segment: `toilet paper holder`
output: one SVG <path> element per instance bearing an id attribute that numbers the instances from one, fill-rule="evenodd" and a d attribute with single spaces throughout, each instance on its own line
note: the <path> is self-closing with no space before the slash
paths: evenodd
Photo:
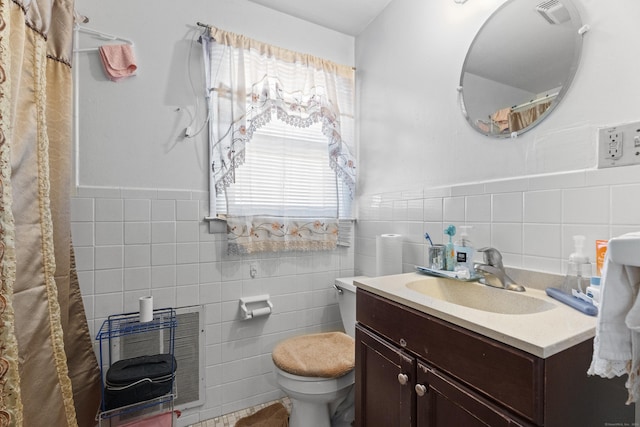
<path id="1" fill-rule="evenodd" d="M 255 317 L 270 315 L 273 308 L 273 305 L 268 294 L 255 296 L 240 298 L 240 308 L 242 312 L 242 319 L 245 320 L 251 319 Z"/>

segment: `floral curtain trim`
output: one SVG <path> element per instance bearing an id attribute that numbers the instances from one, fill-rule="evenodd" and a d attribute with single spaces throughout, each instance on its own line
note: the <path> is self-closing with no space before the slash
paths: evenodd
<path id="1" fill-rule="evenodd" d="M 273 116 L 291 126 L 307 128 L 318 122 L 322 123 L 322 131 L 328 141 L 328 154 L 331 167 L 350 190 L 352 198 L 355 190 L 355 159 L 342 139 L 340 122 L 335 108 L 327 98 L 325 87 L 316 87 L 306 94 L 299 92 L 290 93 L 284 90 L 278 79 L 265 77 L 262 82 L 252 85 L 251 91 L 247 96 L 247 113 L 231 124 L 230 137 L 215 142 L 211 166 L 218 194 L 235 181 L 234 170 L 244 163 L 245 145 L 251 140 L 253 133 L 271 121 Z"/>
<path id="2" fill-rule="evenodd" d="M 329 218 L 318 219 L 300 218 L 250 217 L 227 217 L 228 253 L 237 255 L 261 252 L 306 251 L 331 250 L 337 248 L 339 227 L 337 219 Z"/>
<path id="3" fill-rule="evenodd" d="M 212 180 L 217 194 L 221 194 L 235 179 L 235 170 L 244 163 L 245 147 L 252 137 L 254 132 L 271 121 L 273 117 L 295 127 L 308 127 L 318 122 L 322 123 L 322 131 L 328 140 L 328 154 L 330 166 L 349 189 L 352 199 L 355 193 L 356 163 L 350 149 L 353 132 L 353 99 L 343 99 L 344 88 L 354 86 L 353 75 L 346 77 L 340 73 L 316 69 L 304 63 L 282 64 L 278 59 L 254 50 L 240 48 L 232 49 L 228 46 L 220 47 L 215 40 L 203 38 L 203 43 L 207 58 L 213 62 L 218 61 L 221 77 L 210 85 L 210 109 L 217 112 L 217 132 L 212 132 L 211 161 Z M 278 73 L 304 76 L 285 83 L 277 77 Z"/>

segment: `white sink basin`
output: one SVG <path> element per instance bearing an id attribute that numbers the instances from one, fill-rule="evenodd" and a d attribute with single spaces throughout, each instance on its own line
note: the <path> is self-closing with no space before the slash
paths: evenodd
<path id="1" fill-rule="evenodd" d="M 462 282 L 450 279 L 432 277 L 409 282 L 405 286 L 410 289 L 432 298 L 473 309 L 494 313 L 516 315 L 540 313 L 556 307 L 553 303 L 535 297 L 529 296 L 524 292 L 515 292 L 487 286 L 479 283 L 469 282 Z"/>

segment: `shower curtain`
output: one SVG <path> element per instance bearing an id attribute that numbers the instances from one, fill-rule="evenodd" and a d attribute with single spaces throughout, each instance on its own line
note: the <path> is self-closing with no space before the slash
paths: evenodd
<path id="1" fill-rule="evenodd" d="M 70 232 L 70 188 L 72 80 L 71 68 L 73 22 L 73 0 L 0 0 L 0 342 L 0 426 L 93 426 L 100 397 L 99 371 L 88 329 L 74 264 Z"/>

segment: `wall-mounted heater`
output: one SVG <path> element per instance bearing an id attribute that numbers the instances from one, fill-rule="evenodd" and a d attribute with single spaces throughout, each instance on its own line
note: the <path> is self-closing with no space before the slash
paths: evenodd
<path id="1" fill-rule="evenodd" d="M 202 306 L 175 307 L 177 325 L 175 332 L 174 354 L 177 363 L 176 378 L 176 390 L 175 409 L 183 410 L 205 404 L 205 384 L 204 319 Z M 112 341 L 110 349 L 112 360 L 117 360 L 149 354 L 161 353 L 168 343 L 168 337 L 163 335 L 162 331 L 154 330 L 141 334 L 126 335 Z"/>
<path id="2" fill-rule="evenodd" d="M 551 24 L 560 24 L 569 21 L 571 18 L 568 10 L 560 1 L 556 0 L 549 0 L 541 3 L 536 6 L 536 10 Z"/>

